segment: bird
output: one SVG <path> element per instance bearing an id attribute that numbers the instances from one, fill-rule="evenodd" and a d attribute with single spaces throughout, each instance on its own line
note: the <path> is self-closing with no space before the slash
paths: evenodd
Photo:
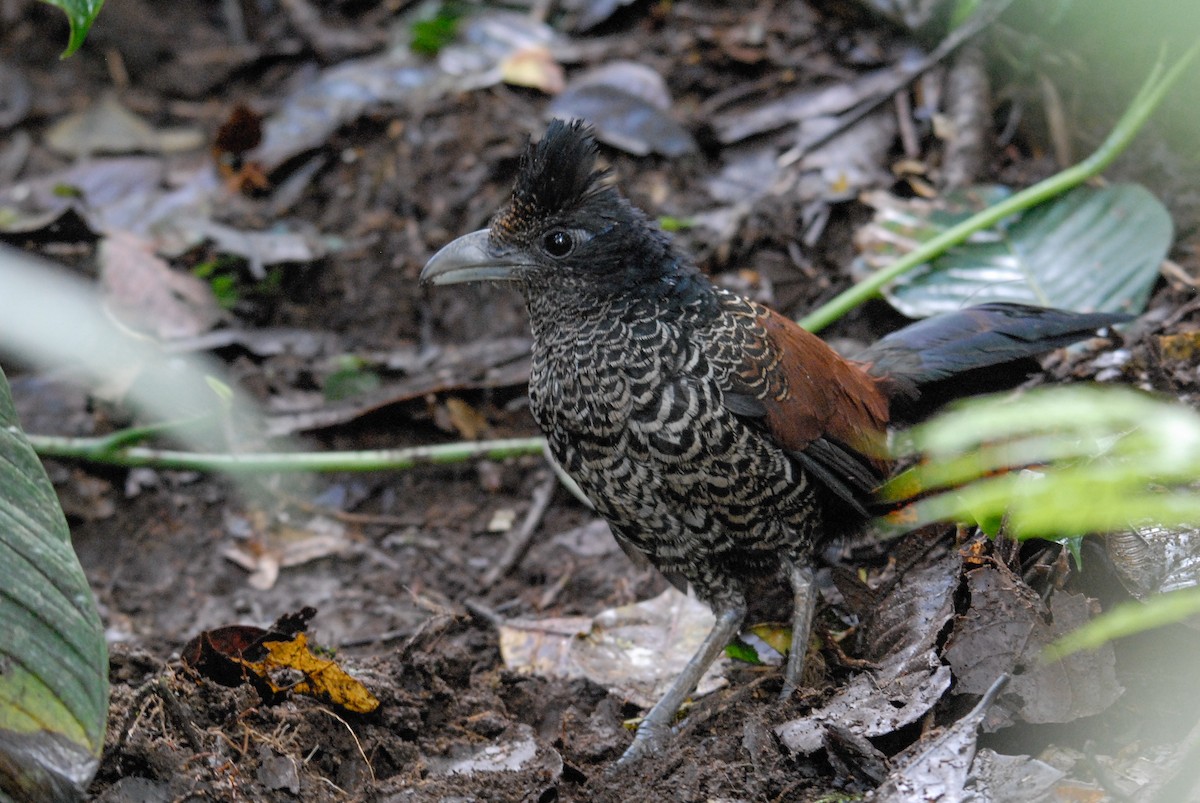
<path id="1" fill-rule="evenodd" d="M 540 140 L 527 146 L 520 159 L 511 196 L 485 229 L 461 236 L 435 252 L 419 274 L 422 285 L 486 281 L 514 283 L 525 299 L 532 332 L 529 406 L 555 460 L 588 496 L 626 553 L 647 559 L 681 590 L 689 585 L 716 615 L 712 630 L 662 698 L 646 714 L 618 765 L 627 765 L 664 748 L 677 713 L 701 677 L 742 627 L 752 582 L 782 575 L 792 590 L 792 639 L 784 673 L 783 696 L 799 686 L 814 607 L 814 551 L 830 539 L 859 530 L 872 515 L 878 489 L 892 467 L 885 448 L 888 428 L 919 405 L 922 391 L 1069 344 L 1128 317 L 1112 313 L 1078 313 L 1011 303 L 989 303 L 917 322 L 886 336 L 851 361 L 777 311 L 714 284 L 656 223 L 623 196 L 597 162 L 600 151 L 590 126 L 581 121 L 552 120 Z"/>

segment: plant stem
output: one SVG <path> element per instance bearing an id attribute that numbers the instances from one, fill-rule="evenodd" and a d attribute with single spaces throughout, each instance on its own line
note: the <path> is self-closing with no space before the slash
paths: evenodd
<path id="1" fill-rule="evenodd" d="M 986 209 L 928 241 L 891 265 L 845 291 L 799 321 L 800 325 L 811 331 L 819 331 L 857 306 L 878 296 L 882 288 L 901 276 L 939 256 L 977 232 L 992 226 L 1009 216 L 1028 209 L 1058 195 L 1100 174 L 1125 149 L 1155 110 L 1171 87 L 1200 52 L 1200 44 L 1192 47 L 1164 76 L 1162 61 L 1155 66 L 1130 105 L 1102 144 L 1086 159 Z"/>
<path id="2" fill-rule="evenodd" d="M 253 453 L 247 454 L 190 452 L 142 447 L 113 448 L 114 436 L 95 438 L 71 438 L 28 434 L 27 438 L 41 457 L 80 460 L 128 467 L 225 472 L 238 474 L 319 471 L 358 471 L 401 470 L 423 465 L 460 463 L 474 459 L 498 459 L 543 453 L 545 441 L 538 437 L 455 443 L 397 449 L 309 453 L 301 452 Z M 126 438 L 126 430 L 116 434 L 118 442 Z"/>

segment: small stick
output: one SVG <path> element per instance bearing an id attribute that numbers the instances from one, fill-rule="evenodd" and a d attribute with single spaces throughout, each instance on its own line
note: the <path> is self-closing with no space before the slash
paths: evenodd
<path id="1" fill-rule="evenodd" d="M 551 474 L 534 490 L 530 507 L 520 526 L 511 534 L 503 554 L 484 576 L 481 582 L 483 589 L 491 588 L 498 580 L 514 568 L 526 554 L 532 541 L 532 536 L 544 514 L 558 482 L 557 477 Z"/>

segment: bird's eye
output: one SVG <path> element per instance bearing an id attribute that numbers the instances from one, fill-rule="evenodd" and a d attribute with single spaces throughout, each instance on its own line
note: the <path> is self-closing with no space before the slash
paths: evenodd
<path id="1" fill-rule="evenodd" d="M 561 258 L 566 256 L 571 253 L 575 246 L 575 241 L 571 234 L 565 230 L 558 229 L 548 233 L 543 237 L 542 246 L 546 253 L 555 258 Z"/>

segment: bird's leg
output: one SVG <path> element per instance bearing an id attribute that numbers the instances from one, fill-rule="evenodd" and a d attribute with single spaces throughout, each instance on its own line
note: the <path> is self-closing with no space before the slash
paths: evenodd
<path id="1" fill-rule="evenodd" d="M 739 599 L 720 608 L 717 613 L 715 624 L 698 649 L 664 695 L 645 716 L 638 728 L 633 742 L 617 762 L 618 766 L 628 765 L 647 755 L 659 751 L 670 734 L 673 720 L 681 705 L 692 692 L 706 671 L 737 634 L 746 614 L 746 602 Z"/>
<path id="2" fill-rule="evenodd" d="M 810 566 L 798 564 L 791 560 L 785 560 L 784 565 L 788 573 L 788 578 L 793 590 L 792 638 L 786 666 L 781 699 L 787 700 L 800 685 L 816 601 L 813 570 Z"/>

